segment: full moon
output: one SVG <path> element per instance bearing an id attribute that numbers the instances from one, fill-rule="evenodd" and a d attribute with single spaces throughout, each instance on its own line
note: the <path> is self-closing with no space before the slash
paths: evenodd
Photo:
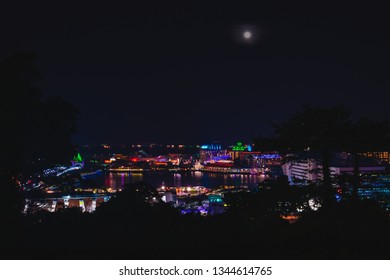
<path id="1" fill-rule="evenodd" d="M 251 32 L 250 31 L 246 31 L 243 33 L 243 37 L 246 39 L 250 39 L 252 36 Z"/>

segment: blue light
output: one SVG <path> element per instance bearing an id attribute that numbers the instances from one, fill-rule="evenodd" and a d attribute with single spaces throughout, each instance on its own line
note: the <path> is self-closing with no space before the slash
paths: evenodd
<path id="1" fill-rule="evenodd" d="M 221 145 L 214 144 L 210 144 L 208 145 L 201 145 L 200 148 L 204 150 L 221 150 L 222 146 L 221 148 Z"/>
<path id="2" fill-rule="evenodd" d="M 278 154 L 261 154 L 263 155 L 255 156 L 254 157 L 254 158 L 261 159 L 279 159 L 282 157 Z"/>

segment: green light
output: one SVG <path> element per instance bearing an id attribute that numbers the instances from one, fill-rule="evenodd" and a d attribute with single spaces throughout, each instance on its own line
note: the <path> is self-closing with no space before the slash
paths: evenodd
<path id="1" fill-rule="evenodd" d="M 82 162 L 83 160 L 79 152 L 77 155 L 78 156 L 76 156 L 72 159 L 77 162 Z"/>
<path id="2" fill-rule="evenodd" d="M 234 146 L 232 148 L 233 151 L 245 151 L 245 145 L 244 147 L 242 142 L 236 142 L 238 143 Z"/>

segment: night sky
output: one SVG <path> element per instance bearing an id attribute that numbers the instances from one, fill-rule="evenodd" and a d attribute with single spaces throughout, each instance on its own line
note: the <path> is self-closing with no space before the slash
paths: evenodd
<path id="1" fill-rule="evenodd" d="M 269 122 L 285 120 L 303 104 L 320 105 L 333 105 L 344 103 L 357 115 L 389 120 L 390 64 L 390 19 L 386 7 L 347 6 L 327 7 L 267 6 L 259 1 L 254 5 L 239 1 L 182 1 L 178 4 L 169 4 L 165 1 L 128 1 L 121 5 L 108 1 L 101 5 L 94 1 L 88 4 L 52 1 L 41 5 L 34 1 L 2 5 L 0 20 L 1 41 L 0 52 L 1 60 L 16 50 L 34 52 L 38 55 L 37 64 L 43 78 L 38 85 L 44 96 L 59 95 L 80 109 L 79 130 L 74 139 L 77 144 L 97 143 L 127 144 L 143 142 L 166 143 L 206 143 L 216 140 L 228 143 L 241 139 L 248 141 L 258 135 L 268 135 L 272 130 Z"/>

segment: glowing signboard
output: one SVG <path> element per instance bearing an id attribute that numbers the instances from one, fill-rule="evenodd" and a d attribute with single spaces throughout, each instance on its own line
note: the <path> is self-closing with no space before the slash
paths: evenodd
<path id="1" fill-rule="evenodd" d="M 252 151 L 252 147 L 249 145 L 243 145 L 243 143 L 241 142 L 237 142 L 232 148 L 233 151 L 247 151 L 251 152 Z"/>
<path id="2" fill-rule="evenodd" d="M 209 144 L 207 145 L 202 145 L 199 147 L 203 150 L 221 150 L 222 146 L 221 148 L 221 145 L 217 144 Z"/>

